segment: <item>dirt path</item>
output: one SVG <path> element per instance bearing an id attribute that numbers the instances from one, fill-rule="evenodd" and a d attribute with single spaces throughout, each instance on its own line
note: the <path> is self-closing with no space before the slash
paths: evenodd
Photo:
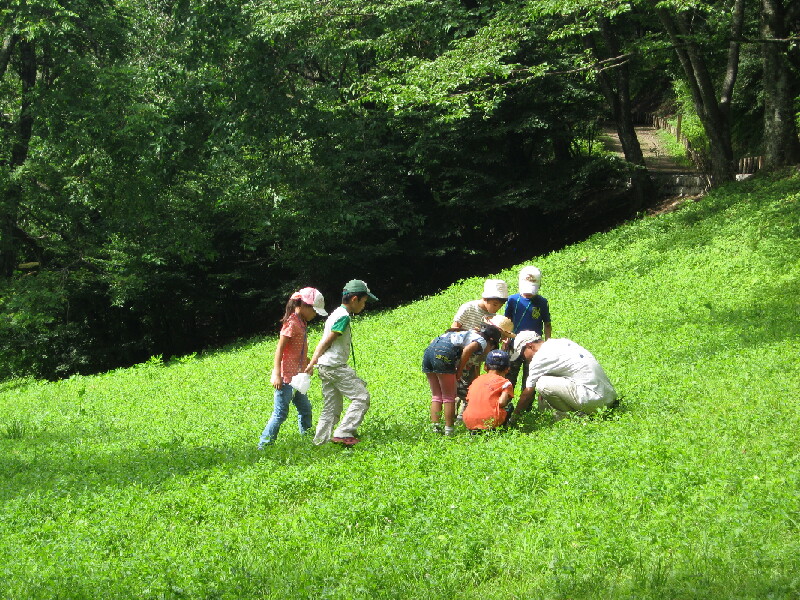
<path id="1" fill-rule="evenodd" d="M 692 166 L 688 166 L 669 155 L 662 141 L 657 129 L 651 126 L 640 126 L 635 128 L 647 168 L 654 175 L 662 173 L 668 176 L 672 174 L 696 174 L 700 173 Z M 680 195 L 657 198 L 652 206 L 647 207 L 646 212 L 651 215 L 672 211 L 689 201 L 697 201 L 702 195 Z M 606 149 L 624 158 L 624 154 L 616 130 L 613 126 L 605 126 L 601 138 Z"/>
<path id="2" fill-rule="evenodd" d="M 692 173 L 697 171 L 693 167 L 682 164 L 670 155 L 664 146 L 656 129 L 651 126 L 639 126 L 635 128 L 647 168 L 655 172 L 675 172 Z M 615 128 L 611 126 L 604 126 L 602 133 L 602 138 L 605 148 L 623 157 L 622 147 Z"/>

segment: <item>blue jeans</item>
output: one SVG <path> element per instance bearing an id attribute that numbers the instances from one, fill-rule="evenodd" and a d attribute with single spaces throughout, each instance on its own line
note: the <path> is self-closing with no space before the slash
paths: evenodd
<path id="1" fill-rule="evenodd" d="M 307 396 L 295 390 L 291 385 L 284 383 L 280 389 L 275 391 L 273 412 L 260 437 L 260 445 L 272 443 L 277 438 L 280 427 L 287 418 L 290 403 L 294 404 L 298 412 L 298 424 L 301 435 L 312 426 L 312 406 Z"/>

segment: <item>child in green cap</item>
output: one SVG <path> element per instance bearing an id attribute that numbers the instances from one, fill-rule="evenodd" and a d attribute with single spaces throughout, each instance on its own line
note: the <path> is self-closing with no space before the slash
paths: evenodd
<path id="1" fill-rule="evenodd" d="M 366 282 L 355 279 L 348 282 L 343 289 L 341 306 L 332 312 L 326 321 L 323 335 L 306 369 L 307 373 L 312 374 L 315 365 L 319 366 L 318 372 L 322 385 L 323 403 L 313 443 L 318 446 L 330 441 L 347 446 L 352 446 L 359 442 L 356 436 L 356 431 L 369 407 L 370 396 L 365 383 L 348 364 L 352 344 L 351 339 L 351 316 L 362 312 L 368 300 L 379 300 L 370 291 Z M 351 402 L 341 421 L 339 420 L 343 409 L 343 397 L 349 398 Z"/>

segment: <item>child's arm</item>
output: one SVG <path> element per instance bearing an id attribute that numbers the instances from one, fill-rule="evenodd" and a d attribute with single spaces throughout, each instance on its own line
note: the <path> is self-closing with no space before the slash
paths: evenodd
<path id="1" fill-rule="evenodd" d="M 456 372 L 456 379 L 460 379 L 463 371 L 468 361 L 471 357 L 476 351 L 481 351 L 482 349 L 479 343 L 477 341 L 469 344 L 463 350 L 460 362 Z"/>
<path id="2" fill-rule="evenodd" d="M 330 331 L 319 343 L 316 348 L 314 353 L 305 370 L 306 373 L 313 374 L 313 370 L 320 356 L 325 353 L 341 333 L 334 331 Z"/>
<path id="3" fill-rule="evenodd" d="M 283 382 L 281 375 L 281 362 L 283 350 L 288 340 L 288 337 L 281 335 L 278 342 L 275 352 L 272 372 L 271 377 L 271 385 L 277 390 L 281 389 Z"/>
<path id="4" fill-rule="evenodd" d="M 545 323 L 544 324 L 544 339 L 547 340 L 552 338 L 552 327 L 551 322 L 547 322 Z"/>
<path id="5" fill-rule="evenodd" d="M 501 407 L 505 407 L 510 401 L 512 397 L 512 396 L 509 392 L 503 391 L 505 392 L 502 392 L 498 401 L 499 406 Z"/>

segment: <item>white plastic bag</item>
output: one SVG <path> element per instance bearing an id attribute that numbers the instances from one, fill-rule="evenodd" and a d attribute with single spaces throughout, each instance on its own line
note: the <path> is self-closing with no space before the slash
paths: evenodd
<path id="1" fill-rule="evenodd" d="M 310 387 L 311 383 L 311 377 L 309 374 L 301 372 L 292 377 L 290 384 L 294 389 L 303 394 L 306 394 Z"/>

